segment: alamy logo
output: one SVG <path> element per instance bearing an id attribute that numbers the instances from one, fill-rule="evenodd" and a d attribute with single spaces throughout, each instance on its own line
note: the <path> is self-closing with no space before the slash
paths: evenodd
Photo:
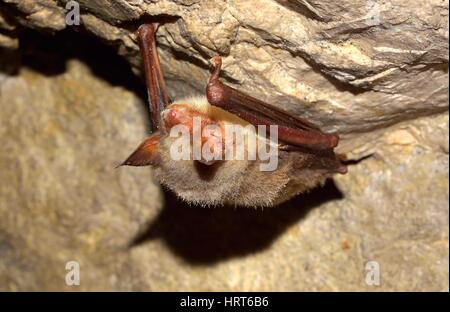
<path id="1" fill-rule="evenodd" d="M 78 2 L 76 1 L 68 1 L 66 4 L 65 8 L 67 11 L 65 18 L 65 24 L 71 26 L 76 25 L 80 25 L 80 6 Z"/>
<path id="2" fill-rule="evenodd" d="M 380 286 L 381 283 L 380 278 L 380 266 L 378 262 L 376 261 L 368 261 L 365 266 L 365 272 L 366 270 L 365 279 L 365 283 L 370 286 Z"/>
<path id="3" fill-rule="evenodd" d="M 75 261 L 71 261 L 67 262 L 65 267 L 68 272 L 66 273 L 65 280 L 67 286 L 79 286 L 80 284 L 80 266 L 79 262 Z"/>
<path id="4" fill-rule="evenodd" d="M 365 23 L 369 26 L 376 26 L 381 24 L 380 15 L 380 5 L 377 0 L 368 0 L 366 6 L 366 8 L 368 12 L 365 17 Z"/>

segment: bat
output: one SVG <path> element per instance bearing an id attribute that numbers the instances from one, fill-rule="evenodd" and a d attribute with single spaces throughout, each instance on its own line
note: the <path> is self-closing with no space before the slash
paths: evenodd
<path id="1" fill-rule="evenodd" d="M 138 28 L 137 36 L 145 73 L 151 116 L 152 132 L 121 165 L 132 166 L 152 166 L 157 180 L 183 200 L 190 203 L 206 206 L 229 205 L 251 207 L 264 207 L 276 205 L 323 183 L 335 173 L 345 174 L 348 170 L 342 162 L 343 156 L 335 154 L 334 149 L 338 144 L 339 136 L 334 133 L 324 133 L 314 124 L 304 119 L 294 116 L 275 106 L 264 102 L 222 83 L 219 78 L 222 62 L 220 57 L 216 56 L 211 59 L 213 70 L 207 82 L 205 95 L 177 100 L 175 104 L 170 102 L 156 46 L 156 38 L 157 24 L 143 24 Z M 240 149 L 247 156 L 257 154 L 252 150 L 256 146 L 258 157 L 225 157 Z M 262 169 L 264 164 L 268 165 L 268 159 L 276 164 L 275 169 L 268 170 Z M 185 153 L 181 158 L 174 157 L 174 151 L 178 151 L 184 146 Z M 259 151 L 266 151 L 271 149 L 270 158 L 262 157 Z M 207 152 L 196 157 L 193 152 L 197 146 L 197 151 Z M 228 130 L 236 128 L 240 129 L 241 133 Z"/>

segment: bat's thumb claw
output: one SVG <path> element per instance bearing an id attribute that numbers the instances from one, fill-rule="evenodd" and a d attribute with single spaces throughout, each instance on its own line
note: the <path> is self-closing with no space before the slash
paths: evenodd
<path id="1" fill-rule="evenodd" d="M 210 61 L 213 64 L 214 68 L 220 68 L 222 64 L 222 60 L 220 56 L 215 56 L 211 58 Z"/>
<path id="2" fill-rule="evenodd" d="M 221 68 L 222 62 L 222 60 L 220 56 L 215 56 L 211 58 L 210 61 L 212 63 L 213 67 L 212 75 L 210 77 L 208 81 L 208 84 L 212 82 L 217 82 Z"/>

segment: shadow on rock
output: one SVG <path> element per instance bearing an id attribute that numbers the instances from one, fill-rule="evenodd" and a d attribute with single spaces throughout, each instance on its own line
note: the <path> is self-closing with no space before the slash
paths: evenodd
<path id="1" fill-rule="evenodd" d="M 117 54 L 117 46 L 109 46 L 101 42 L 97 39 L 89 35 L 81 29 L 75 28 L 74 30 L 68 29 L 57 33 L 53 35 L 28 29 L 22 29 L 18 34 L 20 45 L 20 50 L 0 50 L 0 72 L 4 72 L 11 75 L 18 74 L 20 67 L 24 66 L 49 77 L 60 75 L 67 71 L 67 62 L 72 59 L 76 59 L 86 64 L 95 76 L 107 82 L 113 86 L 121 86 L 134 93 L 146 104 L 147 98 L 144 80 L 140 78 L 133 73 L 129 64 L 125 59 Z"/>
<path id="2" fill-rule="evenodd" d="M 309 211 L 328 201 L 341 199 L 344 197 L 331 179 L 322 187 L 317 188 L 306 194 L 300 195 L 291 200 L 276 207 L 261 209 L 225 207 L 207 208 L 189 205 L 177 199 L 175 195 L 169 192 L 165 193 L 166 199 L 164 208 L 160 214 L 150 225 L 146 231 L 132 241 L 130 247 L 137 246 L 154 239 L 162 239 L 173 253 L 181 257 L 186 261 L 195 265 L 210 264 L 234 257 L 242 256 L 269 248 L 278 237 L 291 226 L 307 215 Z"/>

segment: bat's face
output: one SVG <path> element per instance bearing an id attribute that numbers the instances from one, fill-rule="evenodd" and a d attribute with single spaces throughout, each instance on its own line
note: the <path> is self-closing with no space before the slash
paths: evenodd
<path id="1" fill-rule="evenodd" d="M 171 104 L 161 114 L 161 127 L 157 155 L 158 161 L 154 163 L 155 173 L 158 180 L 188 202 L 204 205 L 226 204 L 244 206 L 271 206 L 321 183 L 334 172 L 327 169 L 335 163 L 335 167 L 339 165 L 333 153 L 325 153 L 320 158 L 316 154 L 303 151 L 289 152 L 279 150 L 279 144 L 272 142 L 267 138 L 258 135 L 257 131 L 253 132 L 250 124 L 231 114 L 209 104 L 205 98 L 194 98 L 179 102 L 187 104 Z M 204 157 L 202 153 L 194 157 L 195 144 L 202 151 L 208 151 L 220 160 Z M 244 135 L 240 136 L 235 133 L 231 138 L 225 130 L 225 129 L 241 129 Z M 266 152 L 262 159 L 257 150 L 263 146 Z M 237 150 L 244 151 L 244 158 L 237 155 Z M 234 151 L 233 157 L 229 156 L 226 151 Z M 248 136 L 257 134 L 254 141 Z M 217 130 L 207 132 L 208 128 Z M 198 122 L 196 130 L 194 122 Z M 185 153 L 181 153 L 183 148 Z"/>

